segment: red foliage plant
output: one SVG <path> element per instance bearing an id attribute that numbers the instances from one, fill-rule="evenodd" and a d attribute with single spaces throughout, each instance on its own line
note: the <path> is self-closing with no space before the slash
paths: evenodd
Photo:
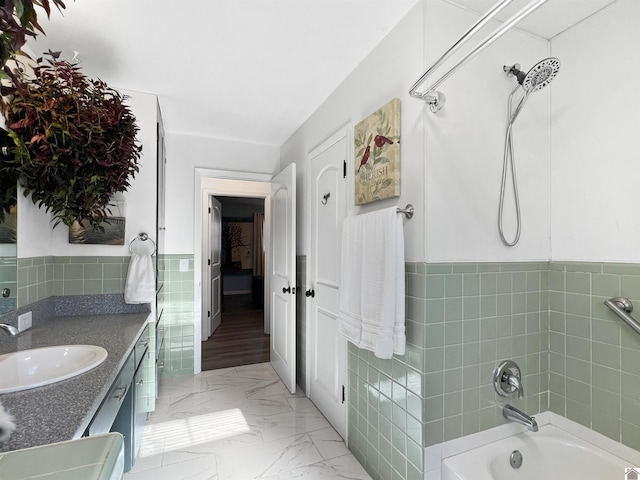
<path id="1" fill-rule="evenodd" d="M 66 7 L 62 0 L 20 0 L 1 0 L 0 5 L 0 63 L 4 66 L 7 60 L 15 56 L 16 53 L 21 53 L 21 49 L 26 42 L 27 37 L 36 37 L 36 30 L 42 33 L 45 32 L 38 22 L 37 13 L 35 6 L 41 7 L 49 18 L 51 11 L 51 4 L 55 5 L 60 11 Z"/>
<path id="2" fill-rule="evenodd" d="M 12 149 L 13 157 L 3 161 L 15 169 L 20 183 L 25 189 L 25 196 L 31 195 L 33 202 L 51 212 L 55 220 L 54 227 L 60 223 L 70 226 L 73 222 L 86 220 L 95 228 L 100 228 L 108 213 L 107 207 L 110 197 L 116 192 L 126 191 L 130 185 L 129 181 L 139 170 L 138 162 L 142 148 L 136 141 L 137 128 L 135 116 L 124 103 L 125 97 L 102 81 L 89 79 L 81 73 L 79 67 L 59 59 L 59 52 L 48 52 L 48 60 L 37 59 L 32 77 L 27 78 L 16 72 L 10 72 L 12 85 L 2 87 L 2 110 L 14 145 Z"/>

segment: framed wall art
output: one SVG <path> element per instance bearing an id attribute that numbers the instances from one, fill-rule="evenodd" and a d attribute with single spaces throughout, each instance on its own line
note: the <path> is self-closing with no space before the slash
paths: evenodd
<path id="1" fill-rule="evenodd" d="M 81 224 L 75 220 L 69 228 L 69 243 L 74 244 L 90 244 L 113 245 L 124 245 L 126 220 L 126 202 L 121 199 L 112 199 L 109 203 L 107 209 L 108 214 L 103 224 L 100 229 L 93 229 L 88 221 L 84 220 Z"/>
<path id="2" fill-rule="evenodd" d="M 253 270 L 253 218 L 245 218 L 223 217 L 222 222 L 222 249 L 221 253 L 222 261 L 222 270 L 224 274 L 250 274 Z"/>
<path id="3" fill-rule="evenodd" d="M 395 98 L 370 115 L 355 126 L 354 132 L 355 188 L 355 205 L 362 205 L 400 195 L 400 99 Z"/>

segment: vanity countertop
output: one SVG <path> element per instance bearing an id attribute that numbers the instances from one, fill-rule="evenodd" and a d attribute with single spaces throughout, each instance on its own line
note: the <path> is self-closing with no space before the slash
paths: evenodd
<path id="1" fill-rule="evenodd" d="M 87 372 L 72 378 L 45 386 L 13 393 L 0 394 L 0 401 L 13 417 L 17 427 L 8 442 L 0 443 L 0 451 L 8 451 L 79 438 L 85 431 L 148 322 L 149 313 L 53 317 L 42 325 L 27 330 L 14 337 L 3 335 L 0 339 L 0 354 L 21 350 L 57 345 L 86 344 L 101 346 L 107 350 L 109 356 L 101 365 Z"/>

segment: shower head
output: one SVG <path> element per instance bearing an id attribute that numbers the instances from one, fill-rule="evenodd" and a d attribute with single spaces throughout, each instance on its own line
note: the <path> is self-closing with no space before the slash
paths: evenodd
<path id="1" fill-rule="evenodd" d="M 516 64 L 511 66 L 504 66 L 502 69 L 510 75 L 515 75 L 520 85 L 528 92 L 535 92 L 547 86 L 556 76 L 560 68 L 560 63 L 558 59 L 554 57 L 549 57 L 539 62 L 535 65 L 526 73 L 520 70 L 520 65 Z"/>

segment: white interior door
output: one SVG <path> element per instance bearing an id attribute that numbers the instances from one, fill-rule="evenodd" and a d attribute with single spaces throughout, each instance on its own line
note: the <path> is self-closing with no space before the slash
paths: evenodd
<path id="1" fill-rule="evenodd" d="M 215 197 L 210 196 L 210 227 L 209 231 L 210 247 L 209 257 L 210 261 L 210 329 L 209 336 L 213 334 L 221 322 L 222 287 L 221 266 L 221 243 L 222 221 L 222 205 Z"/>
<path id="2" fill-rule="evenodd" d="M 346 390 L 347 354 L 346 341 L 338 332 L 341 255 L 340 245 L 343 219 L 346 215 L 346 182 L 344 168 L 348 142 L 344 135 L 339 135 L 312 151 L 310 158 L 310 197 L 309 201 L 310 221 L 309 288 L 307 292 L 309 317 L 308 342 L 309 352 L 308 357 L 309 367 L 308 396 L 342 437 L 346 438 Z"/>
<path id="3" fill-rule="evenodd" d="M 270 352 L 271 364 L 291 393 L 296 391 L 296 281 L 296 266 L 295 262 L 296 244 L 296 164 L 291 164 L 272 179 L 271 196 L 271 216 L 272 222 L 271 237 L 270 288 L 270 309 L 271 313 Z"/>

